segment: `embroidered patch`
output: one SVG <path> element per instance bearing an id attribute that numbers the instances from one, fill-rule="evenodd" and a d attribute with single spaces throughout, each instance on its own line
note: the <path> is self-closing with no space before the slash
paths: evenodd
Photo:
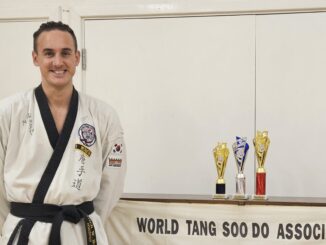
<path id="1" fill-rule="evenodd" d="M 30 135 L 33 135 L 34 130 L 33 121 L 32 115 L 31 113 L 27 113 L 26 117 L 22 120 L 22 122 L 23 126 L 28 125 L 28 132 L 29 130 Z"/>
<path id="2" fill-rule="evenodd" d="M 75 149 L 77 149 L 84 153 L 89 157 L 90 157 L 92 153 L 91 150 L 90 150 L 86 147 L 83 145 L 79 144 L 75 144 Z"/>
<path id="3" fill-rule="evenodd" d="M 116 154 L 121 154 L 122 153 L 122 149 L 123 145 L 121 144 L 115 144 L 112 150 L 113 153 Z"/>
<path id="4" fill-rule="evenodd" d="M 82 183 L 82 179 L 81 178 L 77 178 L 75 179 L 74 179 L 71 187 L 75 188 L 80 191 L 81 189 Z"/>
<path id="5" fill-rule="evenodd" d="M 112 150 L 110 155 L 109 156 L 109 166 L 112 167 L 121 167 L 122 161 L 122 153 L 123 145 L 121 144 L 115 144 Z"/>
<path id="6" fill-rule="evenodd" d="M 88 124 L 83 124 L 79 129 L 79 136 L 81 141 L 84 145 L 89 147 L 93 145 L 96 141 L 96 135 L 95 128 L 92 126 Z"/>
<path id="7" fill-rule="evenodd" d="M 112 167 L 121 167 L 122 159 L 111 159 L 110 157 L 109 162 L 109 166 Z"/>

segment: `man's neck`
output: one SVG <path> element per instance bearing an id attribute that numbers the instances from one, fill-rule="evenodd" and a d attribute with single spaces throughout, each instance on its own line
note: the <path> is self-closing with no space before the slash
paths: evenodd
<path id="1" fill-rule="evenodd" d="M 50 108 L 68 108 L 69 106 L 70 100 L 72 95 L 73 87 L 72 83 L 64 87 L 56 87 L 50 86 L 46 83 L 42 81 L 42 86 L 43 90 L 47 97 Z"/>

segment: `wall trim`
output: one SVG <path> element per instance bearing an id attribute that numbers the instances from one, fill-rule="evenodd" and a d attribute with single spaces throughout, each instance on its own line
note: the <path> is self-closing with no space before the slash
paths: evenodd
<path id="1" fill-rule="evenodd" d="M 71 8 L 83 18 L 88 19 L 97 19 L 108 18 L 112 19 L 117 18 L 147 18 L 178 17 L 182 17 L 230 15 L 250 15 L 273 14 L 296 13 L 303 13 L 326 12 L 326 1 L 324 0 L 267 0 L 236 0 L 232 1 L 228 0 L 203 0 L 199 1 L 195 0 L 173 0 L 168 1 L 156 0 L 149 2 L 145 0 L 140 0 L 136 2 L 138 3 L 125 1 L 123 2 L 113 2 L 105 4 L 99 4 L 72 6 Z"/>

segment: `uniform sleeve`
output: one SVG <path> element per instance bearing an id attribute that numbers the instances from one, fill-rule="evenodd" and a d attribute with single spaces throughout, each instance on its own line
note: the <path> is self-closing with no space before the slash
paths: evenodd
<path id="1" fill-rule="evenodd" d="M 4 130 L 5 123 L 3 117 L 0 113 L 0 232 L 1 234 L 3 224 L 9 212 L 9 202 L 7 201 L 4 183 L 4 167 L 5 151 L 6 131 L 7 130 Z"/>
<path id="2" fill-rule="evenodd" d="M 100 190 L 97 197 L 95 198 L 94 203 L 95 209 L 100 216 L 107 231 L 108 218 L 112 210 L 117 203 L 120 197 L 124 187 L 124 183 L 126 171 L 126 148 L 123 137 L 123 131 L 120 122 L 116 113 L 112 111 L 112 114 L 109 119 L 107 128 L 105 131 L 103 142 L 103 154 L 102 158 L 104 159 Z"/>

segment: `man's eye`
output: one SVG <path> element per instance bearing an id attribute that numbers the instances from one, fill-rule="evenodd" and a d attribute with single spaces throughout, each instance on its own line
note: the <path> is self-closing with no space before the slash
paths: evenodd
<path id="1" fill-rule="evenodd" d="M 44 55 L 48 57 L 52 57 L 53 56 L 53 52 L 45 52 Z"/>
<path id="2" fill-rule="evenodd" d="M 68 52 L 63 52 L 62 55 L 63 57 L 67 57 L 67 56 L 71 55 L 71 52 L 66 51 Z"/>

